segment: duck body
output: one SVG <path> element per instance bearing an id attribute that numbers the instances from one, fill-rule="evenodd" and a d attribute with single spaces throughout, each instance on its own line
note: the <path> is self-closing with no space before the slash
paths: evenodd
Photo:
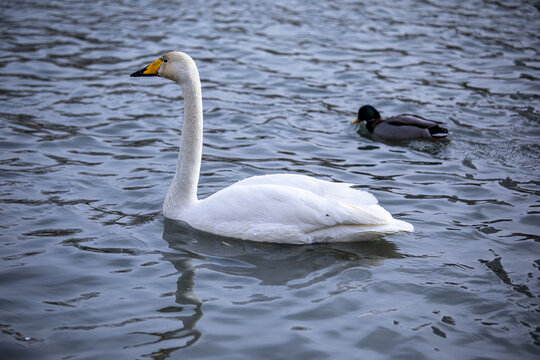
<path id="1" fill-rule="evenodd" d="M 417 139 L 441 139 L 448 136 L 448 130 L 440 126 L 443 123 L 433 120 L 427 119 L 417 115 L 411 114 L 402 114 L 383 119 L 375 108 L 369 105 L 364 105 L 359 110 L 357 119 L 352 123 L 358 123 L 362 121 L 366 121 L 366 127 L 368 131 L 384 140 L 393 141 Z"/>
<path id="2" fill-rule="evenodd" d="M 414 231 L 409 223 L 394 219 L 391 214 L 379 205 L 375 197 L 367 192 L 351 188 L 350 184 L 329 182 L 302 175 L 290 174 L 274 174 L 247 178 L 221 190 L 202 200 L 197 199 L 197 191 L 202 149 L 202 100 L 199 76 L 194 61 L 185 53 L 171 52 L 131 76 L 161 76 L 177 82 L 182 88 L 184 96 L 184 122 L 176 172 L 165 199 L 163 207 L 164 216 L 171 219 L 183 221 L 196 229 L 223 236 L 255 241 L 298 244 L 321 242 L 341 242 L 373 240 L 382 236 L 405 231 Z"/>

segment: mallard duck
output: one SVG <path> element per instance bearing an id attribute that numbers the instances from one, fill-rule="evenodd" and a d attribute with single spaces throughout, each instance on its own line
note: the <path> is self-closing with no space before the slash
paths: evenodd
<path id="1" fill-rule="evenodd" d="M 406 140 L 423 138 L 428 139 L 441 139 L 448 136 L 448 130 L 439 126 L 440 122 L 424 118 L 417 115 L 409 114 L 402 114 L 382 119 L 378 111 L 371 105 L 364 105 L 359 109 L 357 118 L 352 124 L 357 124 L 362 121 L 366 121 L 366 127 L 370 133 L 372 133 L 384 140 L 394 141 L 399 140 Z"/>
<path id="2" fill-rule="evenodd" d="M 302 175 L 284 174 L 258 176 L 245 179 L 225 188 L 202 200 L 197 199 L 197 189 L 200 171 L 203 133 L 203 115 L 201 85 L 198 71 L 195 63 L 191 57 L 181 52 L 169 52 L 138 72 L 131 73 L 132 77 L 157 76 L 172 80 L 181 86 L 184 97 L 184 121 L 176 171 L 164 201 L 163 212 L 165 217 L 182 221 L 196 229 L 223 236 L 255 241 L 301 244 L 319 242 L 341 242 L 367 240 L 404 231 L 413 231 L 413 226 L 406 222 L 394 219 L 390 213 L 377 204 L 376 198 L 369 193 L 351 188 L 351 184 L 329 182 Z"/>

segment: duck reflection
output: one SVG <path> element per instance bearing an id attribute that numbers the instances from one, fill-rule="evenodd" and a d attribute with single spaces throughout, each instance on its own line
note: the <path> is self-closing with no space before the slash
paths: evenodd
<path id="1" fill-rule="evenodd" d="M 167 353 L 192 345 L 200 338 L 201 334 L 195 327 L 203 315 L 202 302 L 194 292 L 196 269 L 208 269 L 224 274 L 245 276 L 258 279 L 260 285 L 283 285 L 291 287 L 302 287 L 334 277 L 349 268 L 364 268 L 380 265 L 385 259 L 405 257 L 398 252 L 396 245 L 383 239 L 373 242 L 296 245 L 252 242 L 223 237 L 199 231 L 182 222 L 165 219 L 163 238 L 168 244 L 171 251 L 163 254 L 164 259 L 171 262 L 180 275 L 177 282 L 176 300 L 183 312 L 191 308 L 192 314 L 179 317 L 183 323 L 183 327 L 175 331 L 172 337 L 190 339 L 182 346 L 160 350 Z M 317 272 L 317 276 L 311 275 Z"/>

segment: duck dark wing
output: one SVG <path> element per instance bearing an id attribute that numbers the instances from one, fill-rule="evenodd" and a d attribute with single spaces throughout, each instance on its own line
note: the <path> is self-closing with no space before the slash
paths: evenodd
<path id="1" fill-rule="evenodd" d="M 410 114 L 403 114 L 395 116 L 386 119 L 385 121 L 393 125 L 400 126 L 410 125 L 408 126 L 416 126 L 420 128 L 428 128 L 438 124 L 442 124 L 442 122 L 427 119 L 416 115 Z"/>

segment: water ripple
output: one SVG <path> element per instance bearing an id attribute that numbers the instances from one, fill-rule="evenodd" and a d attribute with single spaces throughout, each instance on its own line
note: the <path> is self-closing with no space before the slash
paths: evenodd
<path id="1" fill-rule="evenodd" d="M 256 358 L 265 357 L 312 358 L 350 358 L 353 347 L 359 357 L 408 358 L 459 357 L 534 358 L 540 345 L 537 319 L 539 216 L 538 141 L 540 118 L 539 5 L 535 2 L 405 0 L 401 2 L 336 1 L 210 1 L 193 6 L 185 3 L 117 0 L 99 3 L 27 0 L 3 4 L 0 22 L 0 129 L 0 178 L 1 314 L 0 335 L 5 358 L 103 357 L 120 358 Z M 327 180 L 348 182 L 374 193 L 382 205 L 398 217 L 414 224 L 416 232 L 369 244 L 341 244 L 300 247 L 250 243 L 201 233 L 161 217 L 162 202 L 177 162 L 183 96 L 175 84 L 157 79 L 129 79 L 129 74 L 170 50 L 184 50 L 195 58 L 202 78 L 205 130 L 199 196 L 203 197 L 248 176 L 282 172 L 306 174 Z M 351 125 L 360 104 L 373 104 L 385 116 L 410 112 L 445 122 L 451 133 L 449 141 L 386 143 Z"/>

